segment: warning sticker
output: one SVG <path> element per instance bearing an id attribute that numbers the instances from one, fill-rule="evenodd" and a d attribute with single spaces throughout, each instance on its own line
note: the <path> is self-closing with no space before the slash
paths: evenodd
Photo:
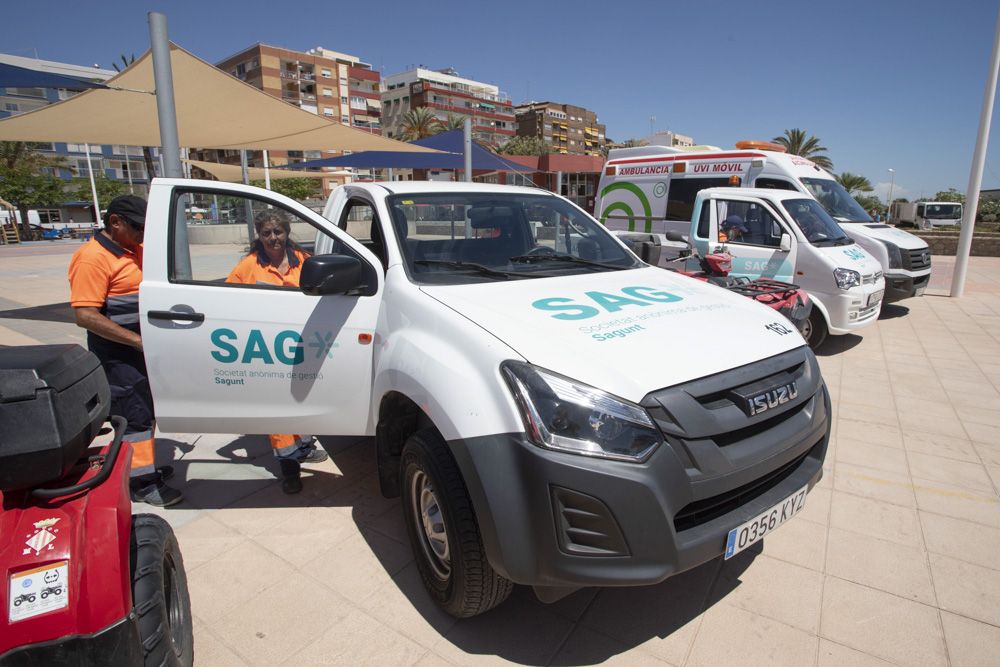
<path id="1" fill-rule="evenodd" d="M 11 623 L 29 618 L 67 607 L 69 602 L 68 587 L 68 560 L 10 575 L 8 616 Z"/>

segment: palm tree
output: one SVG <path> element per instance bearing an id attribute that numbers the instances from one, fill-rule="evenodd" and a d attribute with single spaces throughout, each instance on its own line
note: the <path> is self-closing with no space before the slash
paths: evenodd
<path id="1" fill-rule="evenodd" d="M 155 175 L 154 164 L 151 151 L 148 146 L 142 146 L 144 164 L 147 172 L 147 182 L 150 182 Z M 118 63 L 113 62 L 112 65 L 116 72 L 120 72 L 125 68 L 127 68 L 135 62 L 135 55 L 134 53 L 127 57 L 122 53 L 120 57 L 123 67 L 119 67 Z M 129 164 L 128 157 L 126 153 L 126 164 Z"/>
<path id="2" fill-rule="evenodd" d="M 413 141 L 434 135 L 442 131 L 443 127 L 441 122 L 428 107 L 417 107 L 408 111 L 403 115 L 401 128 L 400 139 L 404 141 Z"/>
<path id="3" fill-rule="evenodd" d="M 809 159 L 822 169 L 832 170 L 833 164 L 829 157 L 824 154 L 828 149 L 819 144 L 819 139 L 814 136 L 808 135 L 806 131 L 798 128 L 785 130 L 783 136 L 775 137 L 772 141 L 785 147 L 788 153 Z"/>
<path id="4" fill-rule="evenodd" d="M 455 130 L 464 128 L 465 116 L 449 113 L 446 121 L 442 124 L 445 131 Z"/>
<path id="5" fill-rule="evenodd" d="M 852 196 L 860 192 L 870 192 L 874 190 L 873 186 L 867 178 L 861 175 L 853 174 L 849 172 L 844 172 L 835 176 L 835 180 L 849 192 Z"/>

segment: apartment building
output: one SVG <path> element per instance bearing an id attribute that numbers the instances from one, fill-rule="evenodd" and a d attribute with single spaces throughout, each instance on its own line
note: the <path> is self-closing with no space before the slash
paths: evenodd
<path id="1" fill-rule="evenodd" d="M 517 136 L 541 137 L 551 148 L 553 153 L 576 155 L 601 156 L 601 149 L 606 142 L 605 125 L 600 123 L 596 113 L 579 106 L 546 101 L 527 103 L 516 107 Z"/>
<path id="2" fill-rule="evenodd" d="M 95 175 L 129 184 L 136 194 L 145 195 L 149 179 L 141 147 L 114 145 L 90 145 L 62 142 L 31 142 L 31 149 L 60 160 L 63 166 L 55 169 L 55 174 L 66 181 L 76 178 L 87 178 L 89 166 L 93 168 Z M 32 111 L 74 96 L 78 91 L 41 88 L 0 88 L 0 119 Z M 77 78 L 86 81 L 104 81 L 115 75 L 116 71 L 93 66 L 84 66 L 5 54 L 0 54 L 0 62 L 23 68 Z M 84 222 L 94 222 L 98 219 L 89 200 L 76 201 L 69 197 L 58 207 L 38 211 L 42 223 Z M 88 168 L 87 153 L 89 148 L 90 162 Z M 154 149 L 154 160 L 157 153 Z"/>
<path id="3" fill-rule="evenodd" d="M 407 111 L 422 107 L 430 109 L 443 124 L 450 118 L 471 118 L 473 138 L 481 143 L 496 146 L 514 137 L 516 133 L 516 123 L 513 108 L 508 96 L 494 85 L 463 78 L 453 69 L 432 70 L 420 67 L 384 78 L 382 93 L 383 124 L 387 137 L 399 139 L 402 128 L 402 120 Z"/>
<path id="4" fill-rule="evenodd" d="M 308 111 L 363 131 L 382 135 L 381 119 L 380 74 L 358 57 L 318 47 L 303 52 L 257 43 L 216 64 L 218 68 L 273 96 Z M 337 155 L 337 151 L 270 151 L 268 157 L 271 165 L 288 164 Z M 239 151 L 198 150 L 191 155 L 198 159 L 235 164 L 240 164 Z M 248 156 L 250 166 L 264 166 L 263 151 L 251 151 Z M 323 179 L 324 192 L 338 184 L 342 179 Z"/>

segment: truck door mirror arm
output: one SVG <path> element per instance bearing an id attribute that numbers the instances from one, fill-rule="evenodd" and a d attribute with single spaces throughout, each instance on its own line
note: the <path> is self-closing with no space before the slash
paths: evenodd
<path id="1" fill-rule="evenodd" d="M 300 290 L 308 295 L 318 296 L 332 294 L 342 294 L 365 288 L 366 284 L 363 275 L 363 264 L 359 259 L 345 255 L 315 255 L 305 260 L 300 277 Z"/>
<path id="2" fill-rule="evenodd" d="M 791 252 L 791 236 L 787 233 L 782 233 L 780 240 L 780 245 L 779 247 L 782 252 Z"/>

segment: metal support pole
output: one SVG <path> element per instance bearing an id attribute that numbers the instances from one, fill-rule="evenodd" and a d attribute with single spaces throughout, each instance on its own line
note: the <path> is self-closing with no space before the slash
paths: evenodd
<path id="1" fill-rule="evenodd" d="M 250 199 L 244 197 L 245 218 L 248 234 L 248 243 L 253 245 L 255 233 L 253 220 L 254 216 L 252 203 Z M 242 181 L 244 185 L 250 185 L 249 174 L 248 155 L 246 149 L 241 149 L 240 153 L 242 176 Z"/>
<path id="2" fill-rule="evenodd" d="M 88 166 L 88 172 L 91 189 L 94 208 L 95 223 L 100 224 L 101 222 L 101 215 L 99 202 L 97 193 L 90 152 L 89 143 L 85 143 L 85 153 Z"/>
<path id="3" fill-rule="evenodd" d="M 951 297 L 959 297 L 963 295 L 978 203 L 985 161 L 997 84 L 998 72 L 1000 68 L 1000 11 L 998 14 L 992 53 L 991 68 L 987 78 L 976 146 L 974 153 L 966 196 L 961 229 L 952 281 Z"/>
<path id="4" fill-rule="evenodd" d="M 169 178 L 177 178 L 182 177 L 179 142 L 170 57 L 170 50 L 167 32 L 167 20 L 164 14 L 155 11 L 148 14 L 156 96 L 157 109 L 165 176 Z"/>
<path id="5" fill-rule="evenodd" d="M 271 189 L 271 183 L 269 165 L 269 155 L 267 150 L 263 150 L 264 171 L 265 181 L 265 188 L 269 190 Z"/>
<path id="6" fill-rule="evenodd" d="M 890 168 L 888 170 L 891 176 L 890 187 L 888 193 L 887 207 L 886 218 L 886 222 L 890 221 L 891 216 L 892 196 L 894 188 L 894 179 L 895 173 L 894 169 Z"/>
<path id="7" fill-rule="evenodd" d="M 472 123 L 471 118 L 467 117 L 463 121 L 464 139 L 464 180 L 467 182 L 472 182 L 472 136 L 471 131 Z"/>
<path id="8" fill-rule="evenodd" d="M 125 169 L 129 187 L 130 194 L 134 194 L 133 183 L 131 173 L 131 163 L 130 156 L 128 151 L 130 147 L 126 146 L 124 147 L 125 153 Z"/>

